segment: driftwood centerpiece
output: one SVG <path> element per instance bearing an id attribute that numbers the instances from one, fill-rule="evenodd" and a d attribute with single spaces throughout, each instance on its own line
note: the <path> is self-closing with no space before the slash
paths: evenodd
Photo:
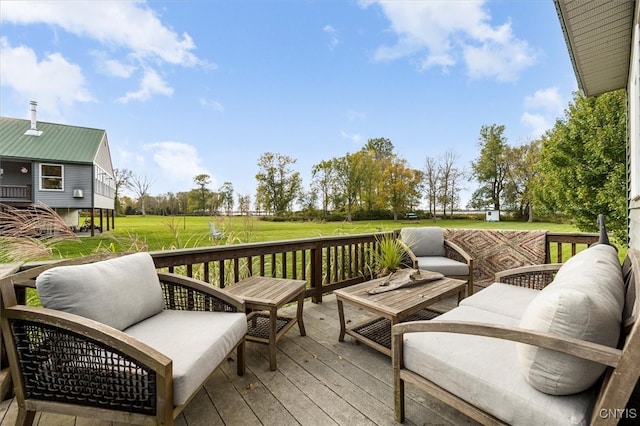
<path id="1" fill-rule="evenodd" d="M 444 278 L 443 274 L 437 272 L 415 269 L 401 269 L 394 272 L 381 282 L 380 286 L 372 289 L 368 291 L 368 294 L 377 294 L 417 284 L 419 284 Z"/>

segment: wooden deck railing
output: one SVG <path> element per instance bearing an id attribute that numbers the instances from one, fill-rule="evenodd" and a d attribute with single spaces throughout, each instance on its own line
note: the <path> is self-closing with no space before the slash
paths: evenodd
<path id="1" fill-rule="evenodd" d="M 564 259 L 567 259 L 573 256 L 579 251 L 598 241 L 599 237 L 598 233 L 547 233 L 546 240 L 546 263 L 563 263 Z"/>
<path id="2" fill-rule="evenodd" d="M 200 248 L 159 251 L 151 253 L 158 268 L 166 268 L 170 271 L 194 277 L 221 287 L 227 286 L 248 276 L 255 275 L 292 278 L 307 280 L 309 284 L 305 297 L 312 297 L 314 302 L 321 302 L 324 294 L 340 288 L 370 279 L 373 271 L 372 253 L 377 249 L 378 241 L 385 236 L 393 236 L 394 232 L 372 234 L 352 235 L 233 245 L 226 245 Z"/>
<path id="3" fill-rule="evenodd" d="M 373 270 L 373 262 L 372 253 L 377 249 L 378 241 L 385 236 L 397 235 L 398 231 L 380 233 L 323 237 L 267 242 L 157 251 L 151 252 L 157 267 L 199 279 L 220 287 L 226 287 L 248 276 L 255 275 L 301 279 L 308 281 L 307 297 L 311 297 L 314 302 L 321 303 L 323 295 L 334 290 L 371 279 Z M 598 234 L 570 233 L 548 233 L 546 240 L 547 262 L 562 262 L 598 240 Z"/>
<path id="4" fill-rule="evenodd" d="M 383 233 L 313 238 L 271 242 L 161 251 L 151 253 L 158 267 L 197 278 L 221 287 L 225 287 L 250 275 L 259 275 L 277 277 L 284 277 L 308 280 L 309 286 L 305 295 L 317 303 L 322 301 L 322 294 L 370 279 L 373 271 L 373 261 L 371 253 L 377 249 L 378 241 L 384 236 L 398 235 L 396 231 Z M 548 233 L 546 240 L 546 253 L 547 263 L 562 262 L 598 240 L 598 234 L 572 233 Z"/>

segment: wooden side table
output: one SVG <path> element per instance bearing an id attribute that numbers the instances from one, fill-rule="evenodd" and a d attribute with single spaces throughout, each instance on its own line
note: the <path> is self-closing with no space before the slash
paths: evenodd
<path id="1" fill-rule="evenodd" d="M 236 283 L 226 288 L 228 292 L 241 298 L 245 301 L 246 308 L 251 311 L 248 316 L 248 328 L 246 340 L 269 344 L 270 367 L 272 371 L 277 369 L 276 354 L 277 350 L 276 345 L 278 340 L 297 322 L 301 336 L 306 336 L 303 319 L 304 296 L 306 287 L 306 281 L 300 280 L 255 276 L 251 276 Z M 278 316 L 277 310 L 287 303 L 297 299 L 297 317 Z"/>

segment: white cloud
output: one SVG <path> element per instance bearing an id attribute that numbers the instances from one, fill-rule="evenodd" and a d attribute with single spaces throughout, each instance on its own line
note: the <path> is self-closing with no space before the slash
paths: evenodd
<path id="1" fill-rule="evenodd" d="M 521 117 L 521 122 L 532 129 L 531 132 L 532 137 L 536 138 L 542 136 L 546 131 L 552 127 L 553 123 L 548 118 L 541 114 L 536 114 L 528 112 L 524 112 Z"/>
<path id="2" fill-rule="evenodd" d="M 223 105 L 217 101 L 205 99 L 206 98 L 200 98 L 199 100 L 201 107 L 206 108 L 210 108 L 218 112 L 224 112 L 225 109 Z"/>
<path id="3" fill-rule="evenodd" d="M 105 61 L 106 69 L 109 73 L 111 75 L 124 78 L 129 78 L 137 68 L 134 66 L 128 65 L 114 59 Z"/>
<path id="4" fill-rule="evenodd" d="M 564 109 L 564 102 L 557 87 L 553 87 L 545 89 L 538 90 L 531 96 L 527 96 L 524 101 L 525 108 L 532 109 L 541 109 L 550 113 L 557 114 L 561 114 Z"/>
<path id="5" fill-rule="evenodd" d="M 138 58 L 153 58 L 173 64 L 188 66 L 201 65 L 201 60 L 191 52 L 197 47 L 188 33 L 178 34 L 163 24 L 155 12 L 142 1 L 120 1 L 116 2 L 98 1 L 54 1 L 45 2 L 39 1 L 11 1 L 3 2 L 1 20 L 23 25 L 41 23 L 59 27 L 70 33 L 80 36 L 94 39 L 107 46 L 125 48 Z"/>
<path id="6" fill-rule="evenodd" d="M 161 76 L 155 71 L 155 70 L 150 69 L 146 70 L 140 83 L 140 90 L 133 92 L 127 92 L 124 96 L 117 99 L 116 101 L 120 103 L 127 103 L 131 101 L 145 101 L 149 99 L 154 95 L 164 95 L 170 98 L 173 94 L 173 90 Z"/>
<path id="7" fill-rule="evenodd" d="M 342 138 L 346 139 L 354 143 L 355 144 L 361 144 L 363 140 L 363 139 L 362 135 L 358 134 L 359 133 L 351 134 L 350 134 L 344 131 L 341 131 L 341 134 Z"/>
<path id="8" fill-rule="evenodd" d="M 3 2 L 0 22 L 7 22 L 19 25 L 46 24 L 51 27 L 54 34 L 62 30 L 82 38 L 94 40 L 109 52 L 109 56 L 105 53 L 88 52 L 96 57 L 96 66 L 101 73 L 122 78 L 132 78 L 139 69 L 145 70 L 140 88 L 119 98 L 120 103 L 132 100 L 146 100 L 155 95 L 171 96 L 173 89 L 161 78 L 158 70 L 165 65 L 188 67 L 198 66 L 209 69 L 216 65 L 200 59 L 194 53 L 196 46 L 189 33 L 179 34 L 163 23 L 159 14 L 148 6 L 145 1 L 136 1 L 17 1 Z M 2 78 L 4 79 L 5 72 L 3 63 Z"/>
<path id="9" fill-rule="evenodd" d="M 374 61 L 390 61 L 404 58 L 408 58 L 418 63 L 420 68 L 424 70 L 438 65 L 445 71 L 462 60 L 470 78 L 492 78 L 502 81 L 514 81 L 524 69 L 536 62 L 536 52 L 523 40 L 519 39 L 513 34 L 510 21 L 498 26 L 491 26 L 491 17 L 485 7 L 484 1 L 465 2 L 461 1 L 425 1 L 395 2 L 380 0 L 362 3 L 365 7 L 376 2 L 390 21 L 391 30 L 399 37 L 393 46 L 381 46 L 375 51 Z"/>
<path id="10" fill-rule="evenodd" d="M 162 182 L 168 185 L 172 188 L 183 188 L 184 191 L 194 186 L 193 179 L 196 175 L 203 173 L 211 175 L 200 163 L 202 158 L 198 153 L 196 148 L 192 145 L 180 142 L 170 141 L 154 142 L 143 145 L 143 149 L 147 152 L 151 152 L 155 171 L 155 177 L 162 176 Z M 212 182 L 211 187 L 217 187 L 216 179 L 212 176 Z"/>
<path id="11" fill-rule="evenodd" d="M 323 27 L 323 31 L 329 35 L 329 41 L 328 43 L 330 48 L 333 49 L 339 44 L 338 32 L 337 31 L 333 26 L 329 25 L 325 25 L 325 27 Z"/>
<path id="12" fill-rule="evenodd" d="M 480 46 L 466 46 L 464 49 L 464 56 L 468 71 L 468 75 L 472 78 L 494 78 L 499 81 L 515 81 L 523 70 L 529 66 L 533 65 L 535 61 L 535 57 L 527 54 L 529 50 L 526 42 L 518 40 L 514 40 L 507 44 L 485 43 Z"/>
<path id="13" fill-rule="evenodd" d="M 118 163 L 123 165 L 122 169 L 123 168 L 136 169 L 144 167 L 145 162 L 145 158 L 137 150 L 136 152 L 130 151 L 124 149 L 120 146 L 112 144 L 111 151 L 115 153 L 118 160 Z"/>
<path id="14" fill-rule="evenodd" d="M 525 111 L 521 117 L 521 122 L 532 129 L 532 137 L 539 137 L 552 127 L 556 120 L 562 115 L 564 108 L 564 102 L 557 87 L 551 87 L 545 89 L 537 90 L 533 95 L 525 97 L 524 102 Z"/>
<path id="15" fill-rule="evenodd" d="M 39 113 L 51 120 L 61 119 L 63 112 L 77 102 L 92 102 L 94 99 L 88 88 L 80 66 L 69 62 L 59 53 L 50 53 L 40 60 L 31 48 L 23 46 L 12 47 L 6 37 L 0 37 L 0 43 L 1 85 L 10 88 L 24 98 L 39 101 Z M 28 110 L 27 104 L 24 111 Z"/>
<path id="16" fill-rule="evenodd" d="M 125 79 L 131 77 L 138 67 L 124 62 L 117 59 L 110 58 L 105 52 L 99 51 L 92 52 L 93 57 L 94 55 L 96 67 L 101 74 Z"/>

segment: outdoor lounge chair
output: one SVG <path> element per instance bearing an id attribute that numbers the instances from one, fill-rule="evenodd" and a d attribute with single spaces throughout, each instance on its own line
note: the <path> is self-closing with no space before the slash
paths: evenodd
<path id="1" fill-rule="evenodd" d="M 221 230 L 217 229 L 214 223 L 213 222 L 209 222 L 209 228 L 210 238 L 215 239 L 219 239 L 223 237 L 225 233 Z"/>
<path id="2" fill-rule="evenodd" d="M 441 273 L 448 277 L 467 281 L 467 296 L 473 294 L 473 258 L 461 248 L 452 242 L 445 240 L 443 229 L 439 227 L 409 227 L 400 229 L 400 238 L 411 261 L 413 268 L 427 270 Z"/>
<path id="3" fill-rule="evenodd" d="M 37 411 L 67 414 L 126 423 L 170 425 L 221 363 L 225 362 L 233 351 L 237 350 L 237 374 L 243 376 L 245 369 L 245 335 L 247 328 L 244 302 L 217 288 L 191 278 L 157 271 L 149 253 L 137 253 L 105 260 L 95 256 L 36 267 L 1 279 L 2 310 L 1 325 L 19 411 L 16 424 L 32 424 Z M 43 305 L 49 308 L 18 305 L 16 287 L 34 287 L 34 280 Z"/>

